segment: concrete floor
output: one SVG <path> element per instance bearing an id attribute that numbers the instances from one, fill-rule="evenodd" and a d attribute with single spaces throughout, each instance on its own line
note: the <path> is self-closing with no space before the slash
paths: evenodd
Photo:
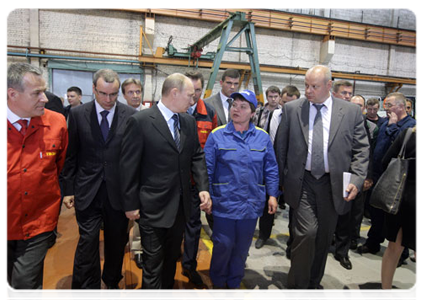
<path id="1" fill-rule="evenodd" d="M 261 249 L 255 249 L 255 242 L 258 236 L 258 225 L 250 250 L 246 265 L 245 277 L 242 283 L 242 289 L 255 290 L 270 290 L 263 297 L 269 298 L 281 296 L 285 297 L 301 295 L 302 299 L 305 291 L 299 292 L 286 289 L 287 283 L 287 276 L 290 266 L 290 261 L 286 257 L 286 242 L 288 238 L 288 208 L 284 210 L 278 209 L 271 237 Z M 352 270 L 347 270 L 341 266 L 339 262 L 335 260 L 331 252 L 328 257 L 325 274 L 321 283 L 325 291 L 316 294 L 328 296 L 327 292 L 336 298 L 335 294 L 348 295 L 349 300 L 354 295 L 360 295 L 359 299 L 366 299 L 369 294 L 370 298 L 379 297 L 386 298 L 385 291 L 380 291 L 380 277 L 382 257 L 387 245 L 386 240 L 377 255 L 367 254 L 360 255 L 356 251 L 350 250 L 349 255 L 353 266 Z M 396 299 L 416 295 L 416 264 L 407 258 L 407 264 L 397 268 L 393 283 L 394 289 L 388 294 L 391 296 L 397 294 L 401 289 L 401 294 Z M 369 220 L 364 218 L 361 229 L 361 239 L 358 243 L 364 243 L 370 224 Z M 204 217 L 203 222 L 205 230 L 209 233 L 208 227 Z"/>

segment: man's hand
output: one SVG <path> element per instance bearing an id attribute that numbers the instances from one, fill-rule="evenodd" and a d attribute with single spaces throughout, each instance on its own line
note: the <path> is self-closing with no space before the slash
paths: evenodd
<path id="1" fill-rule="evenodd" d="M 199 191 L 200 205 L 200 209 L 204 211 L 208 214 L 211 214 L 212 208 L 212 200 L 211 200 L 209 192 L 205 191 L 201 191 L 200 193 Z"/>
<path id="2" fill-rule="evenodd" d="M 131 211 L 126 211 L 125 213 L 126 217 L 130 220 L 135 220 L 140 218 L 139 209 Z"/>
<path id="3" fill-rule="evenodd" d="M 71 196 L 64 196 L 63 201 L 63 202 L 68 209 L 72 209 L 70 208 L 74 207 L 74 195 L 69 195 Z"/>
<path id="4" fill-rule="evenodd" d="M 373 180 L 371 179 L 365 179 L 363 187 L 363 191 L 366 191 L 370 189 L 373 185 Z"/>
<path id="5" fill-rule="evenodd" d="M 398 122 L 398 117 L 396 113 L 392 111 L 387 114 L 389 118 L 389 120 L 388 125 L 395 124 Z"/>
<path id="6" fill-rule="evenodd" d="M 277 200 L 275 197 L 271 196 L 269 196 L 268 205 L 268 213 L 271 214 L 275 214 L 277 210 L 278 205 Z"/>
<path id="7" fill-rule="evenodd" d="M 348 196 L 343 198 L 348 202 L 352 200 L 356 197 L 358 193 L 358 189 L 357 188 L 354 184 L 350 183 L 347 188 L 346 191 L 348 194 Z"/>

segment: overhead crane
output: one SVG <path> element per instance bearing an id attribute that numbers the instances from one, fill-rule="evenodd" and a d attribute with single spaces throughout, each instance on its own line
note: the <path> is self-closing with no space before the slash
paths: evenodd
<path id="1" fill-rule="evenodd" d="M 188 51 L 183 53 L 177 51 L 171 44 L 172 38 L 171 37 L 165 50 L 170 57 L 184 57 L 189 59 L 196 59 L 198 64 L 198 59 L 212 59 L 213 63 L 210 75 L 203 98 L 210 97 L 216 80 L 219 69 L 221 65 L 223 56 L 226 51 L 231 52 L 243 52 L 247 54 L 249 58 L 249 76 L 252 78 L 257 100 L 264 103 L 264 99 L 261 80 L 257 46 L 255 35 L 255 30 L 254 23 L 247 21 L 245 12 L 235 12 L 229 17 L 211 30 L 211 31 L 189 46 Z M 203 48 L 220 37 L 216 53 L 209 53 L 202 55 Z M 246 47 L 234 47 L 233 44 L 243 33 L 245 35 Z M 235 27 L 241 28 L 230 41 L 229 39 L 230 33 Z"/>

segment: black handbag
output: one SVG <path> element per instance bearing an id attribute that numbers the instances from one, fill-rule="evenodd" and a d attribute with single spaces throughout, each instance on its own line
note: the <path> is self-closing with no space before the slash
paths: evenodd
<path id="1" fill-rule="evenodd" d="M 373 207 L 381 209 L 386 212 L 394 215 L 397 214 L 401 203 L 408 172 L 408 167 L 410 159 L 405 159 L 405 147 L 412 133 L 412 129 L 408 128 L 400 151 L 397 157 L 392 158 L 388 166 L 374 187 L 370 199 L 370 203 Z"/>

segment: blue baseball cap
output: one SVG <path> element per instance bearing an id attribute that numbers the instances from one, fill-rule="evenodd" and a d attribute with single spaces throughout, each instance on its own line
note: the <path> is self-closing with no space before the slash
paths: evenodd
<path id="1" fill-rule="evenodd" d="M 236 92 L 231 94 L 231 98 L 236 99 L 234 98 L 238 96 L 243 98 L 245 98 L 244 99 L 252 104 L 253 104 L 254 107 L 257 108 L 257 101 L 255 93 L 249 90 L 244 90 L 240 92 Z"/>

